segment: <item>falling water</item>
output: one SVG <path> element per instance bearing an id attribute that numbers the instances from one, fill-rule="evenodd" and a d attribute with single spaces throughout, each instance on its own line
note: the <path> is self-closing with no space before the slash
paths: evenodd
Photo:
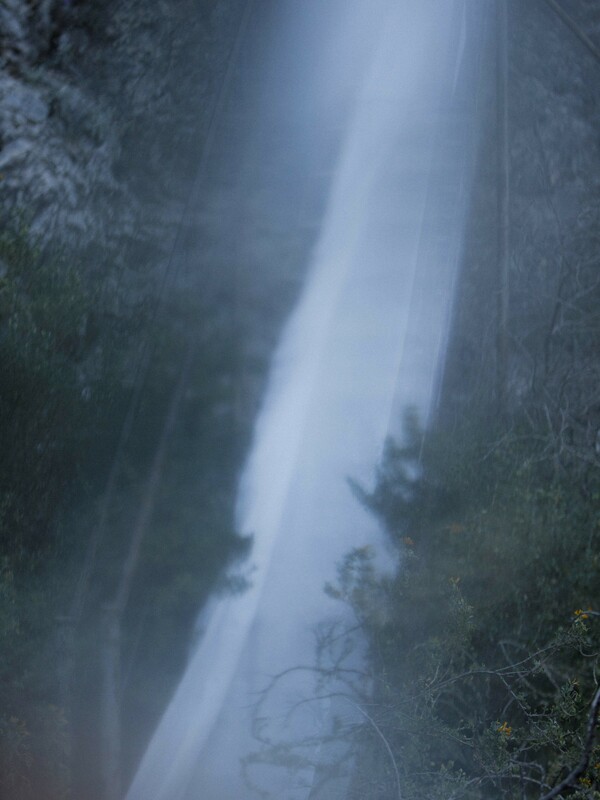
<path id="1" fill-rule="evenodd" d="M 214 602 L 201 642 L 153 738 L 127 796 L 127 800 L 180 800 L 199 796 L 205 800 L 244 800 L 258 796 L 240 779 L 240 760 L 257 746 L 252 738 L 253 706 L 272 676 L 285 672 L 289 678 L 275 686 L 266 706 L 272 718 L 263 722 L 283 732 L 291 724 L 295 736 L 317 734 L 326 723 L 327 707 L 322 703 L 295 716 L 286 714 L 309 690 L 298 666 L 310 664 L 314 653 L 313 627 L 340 614 L 339 605 L 323 593 L 324 582 L 335 578 L 335 565 L 353 547 L 379 544 L 377 524 L 348 490 L 347 476 L 369 486 L 384 441 L 406 405 L 413 405 L 426 422 L 435 401 L 466 217 L 476 124 L 475 92 L 483 0 L 347 0 L 348 19 L 361 20 L 365 12 L 378 31 L 369 66 L 357 95 L 304 293 L 284 332 L 273 362 L 269 384 L 241 483 L 237 513 L 240 532 L 253 535 L 253 553 L 244 573 L 250 588 Z M 272 797 L 289 800 L 318 796 L 305 769 L 297 780 L 263 768 L 260 778 L 267 783 Z M 338 797 L 330 787 L 323 796 Z"/>

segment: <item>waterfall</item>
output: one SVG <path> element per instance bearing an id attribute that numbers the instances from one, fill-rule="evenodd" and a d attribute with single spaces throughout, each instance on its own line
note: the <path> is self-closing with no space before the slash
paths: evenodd
<path id="1" fill-rule="evenodd" d="M 248 590 L 215 601 L 199 644 L 134 778 L 126 800 L 247 800 L 258 797 L 240 778 L 239 760 L 257 747 L 252 735 L 253 705 L 274 674 L 287 673 L 290 677 L 274 688 L 264 725 L 311 736 L 326 724 L 327 704 L 303 704 L 310 683 L 299 667 L 313 662 L 315 625 L 340 615 L 340 605 L 322 591 L 326 581 L 335 579 L 336 565 L 351 548 L 372 545 L 386 558 L 376 521 L 359 504 L 347 486 L 348 476 L 369 487 L 387 434 L 401 435 L 397 425 L 403 407 L 413 405 L 425 423 L 435 404 L 466 217 L 475 144 L 477 63 L 485 0 L 347 0 L 348 15 L 366 13 L 378 31 L 370 62 L 358 91 L 305 288 L 279 343 L 240 487 L 237 514 L 239 532 L 253 536 L 253 551 L 241 574 L 248 580 Z M 302 769 L 294 779 L 266 766 L 259 776 L 274 799 L 295 800 L 320 796 L 311 786 L 310 770 Z M 322 797 L 339 797 L 331 787 Z M 300 702 L 298 715 L 287 713 Z"/>

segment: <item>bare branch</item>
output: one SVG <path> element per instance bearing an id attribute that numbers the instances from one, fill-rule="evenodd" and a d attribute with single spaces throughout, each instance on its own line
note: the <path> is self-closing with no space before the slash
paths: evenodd
<path id="1" fill-rule="evenodd" d="M 398 800 L 402 800 L 402 795 L 401 782 L 398 767 L 391 747 L 388 741 L 375 721 L 365 710 L 348 698 L 345 699 L 362 714 L 372 726 L 383 742 L 388 753 L 394 769 L 397 787 L 397 792 Z"/>

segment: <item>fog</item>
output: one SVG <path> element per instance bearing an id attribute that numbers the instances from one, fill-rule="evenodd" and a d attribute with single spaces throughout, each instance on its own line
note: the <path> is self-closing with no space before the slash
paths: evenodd
<path id="1" fill-rule="evenodd" d="M 469 189 L 477 144 L 479 88 L 482 78 L 480 46 L 487 4 L 463 0 L 325 1 L 318 3 L 280 3 L 268 20 L 266 65 L 260 115 L 277 111 L 297 121 L 288 147 L 316 169 L 318 141 L 335 129 L 340 144 L 303 291 L 278 344 L 239 489 L 237 523 L 240 533 L 253 537 L 250 557 L 230 575 L 248 585 L 242 592 L 214 598 L 203 618 L 203 632 L 180 684 L 152 740 L 127 796 L 128 800 L 178 800 L 200 796 L 206 800 L 247 800 L 266 796 L 288 800 L 344 797 L 345 773 L 319 790 L 319 770 L 307 762 L 340 759 L 340 747 L 320 744 L 336 715 L 357 716 L 352 701 L 311 701 L 314 679 L 309 668 L 315 660 L 315 628 L 331 622 L 352 627 L 350 613 L 323 591 L 325 582 L 335 580 L 336 566 L 352 548 L 370 546 L 380 569 L 389 568 L 389 555 L 375 519 L 362 507 L 348 486 L 348 477 L 369 488 L 387 435 L 402 438 L 402 410 L 412 406 L 425 426 L 435 408 L 469 203 Z M 289 770 L 262 763 L 242 774 L 239 761 L 262 747 L 254 737 L 258 712 L 262 735 L 275 743 L 305 741 L 311 756 Z M 361 665 L 361 643 L 358 636 L 344 664 Z M 297 192 L 296 186 L 282 177 L 282 191 Z"/>

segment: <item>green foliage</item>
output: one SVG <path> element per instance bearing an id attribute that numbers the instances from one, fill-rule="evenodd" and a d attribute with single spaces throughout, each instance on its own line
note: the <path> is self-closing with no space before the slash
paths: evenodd
<path id="1" fill-rule="evenodd" d="M 3 455 L 0 459 L 0 547 L 19 569 L 35 569 L 53 548 L 57 512 L 83 467 L 104 398 L 100 383 L 106 381 L 107 370 L 100 351 L 93 349 L 98 345 L 95 320 L 102 307 L 97 286 L 83 284 L 81 265 L 66 262 L 64 258 L 47 256 L 27 244 L 26 231 L 15 234 L 4 234 L 0 239 L 0 259 L 6 267 L 0 286 L 0 368 L 4 377 L 0 399 L 0 437 Z"/>
<path id="2" fill-rule="evenodd" d="M 48 667 L 50 653 L 48 634 L 52 629 L 53 617 L 48 618 L 48 611 L 53 605 L 45 584 L 29 575 L 29 585 L 25 585 L 15 576 L 6 559 L 0 575 L 0 724 L 0 796 L 17 800 L 33 800 L 40 797 L 61 799 L 68 797 L 69 773 L 67 724 L 63 710 L 47 700 L 53 695 L 54 674 Z"/>
<path id="3" fill-rule="evenodd" d="M 354 606 L 371 640 L 371 667 L 375 676 L 374 719 L 399 764 L 403 798 L 535 798 L 563 779 L 582 759 L 591 700 L 596 688 L 595 670 L 600 646 L 599 620 L 587 608 L 600 609 L 598 541 L 600 526 L 593 492 L 582 494 L 579 483 L 552 474 L 530 441 L 513 432 L 490 443 L 488 435 L 472 430 L 430 434 L 422 446 L 422 474 L 417 474 L 413 465 L 414 448 L 388 446 L 376 490 L 364 500 L 383 519 L 402 553 L 400 570 L 391 578 L 377 578 L 364 551 L 351 554 L 341 569 L 339 584 L 332 591 Z M 360 754 L 351 797 L 397 797 L 394 773 L 373 727 L 365 725 L 360 737 Z M 595 797 L 599 787 L 600 748 L 594 748 L 576 794 L 570 789 L 563 796 Z"/>
<path id="4" fill-rule="evenodd" d="M 63 713 L 56 705 L 56 677 L 49 661 L 55 629 L 55 615 L 63 609 L 66 586 L 57 566 L 63 557 L 67 566 L 79 555 L 81 546 L 68 535 L 63 520 L 76 492 L 85 497 L 85 472 L 94 456 L 93 437 L 105 411 L 106 392 L 111 393 L 108 362 L 102 351 L 109 337 L 100 342 L 95 321 L 104 308 L 98 285 L 84 279 L 82 265 L 59 254 L 46 254 L 29 242 L 27 229 L 23 227 L 0 235 L 0 370 L 3 378 L 0 399 L 0 613 L 0 752 L 2 780 L 0 794 L 6 798 L 60 797 L 65 796 L 66 760 L 58 755 L 65 741 Z"/>
<path id="5" fill-rule="evenodd" d="M 168 454 L 154 515 L 146 537 L 123 631 L 125 734 L 132 764 L 165 704 L 184 662 L 194 618 L 229 557 L 244 550 L 230 523 L 237 464 L 236 433 L 226 416 L 215 426 L 214 408 L 227 408 L 231 388 L 222 376 L 231 372 L 231 335 L 199 313 L 197 298 L 179 297 L 173 289 L 158 314 L 152 285 L 143 294 L 116 282 L 113 270 L 101 275 L 65 253 L 47 254 L 29 243 L 26 228 L 0 236 L 0 369 L 4 378 L 0 395 L 0 765 L 0 796 L 16 800 L 69 797 L 71 735 L 76 733 L 75 759 L 86 763 L 86 797 L 97 760 L 98 631 L 97 607 L 112 596 L 189 336 L 200 343 Z M 86 709 L 72 718 L 61 703 L 57 678 L 65 654 L 57 650 L 57 616 L 67 612 L 124 421 L 139 381 L 141 390 L 134 407 L 135 417 L 119 462 L 119 474 L 111 501 L 106 533 L 96 556 L 83 619 L 76 637 L 73 701 Z M 136 374 L 145 352 L 151 356 L 141 377 Z"/>

